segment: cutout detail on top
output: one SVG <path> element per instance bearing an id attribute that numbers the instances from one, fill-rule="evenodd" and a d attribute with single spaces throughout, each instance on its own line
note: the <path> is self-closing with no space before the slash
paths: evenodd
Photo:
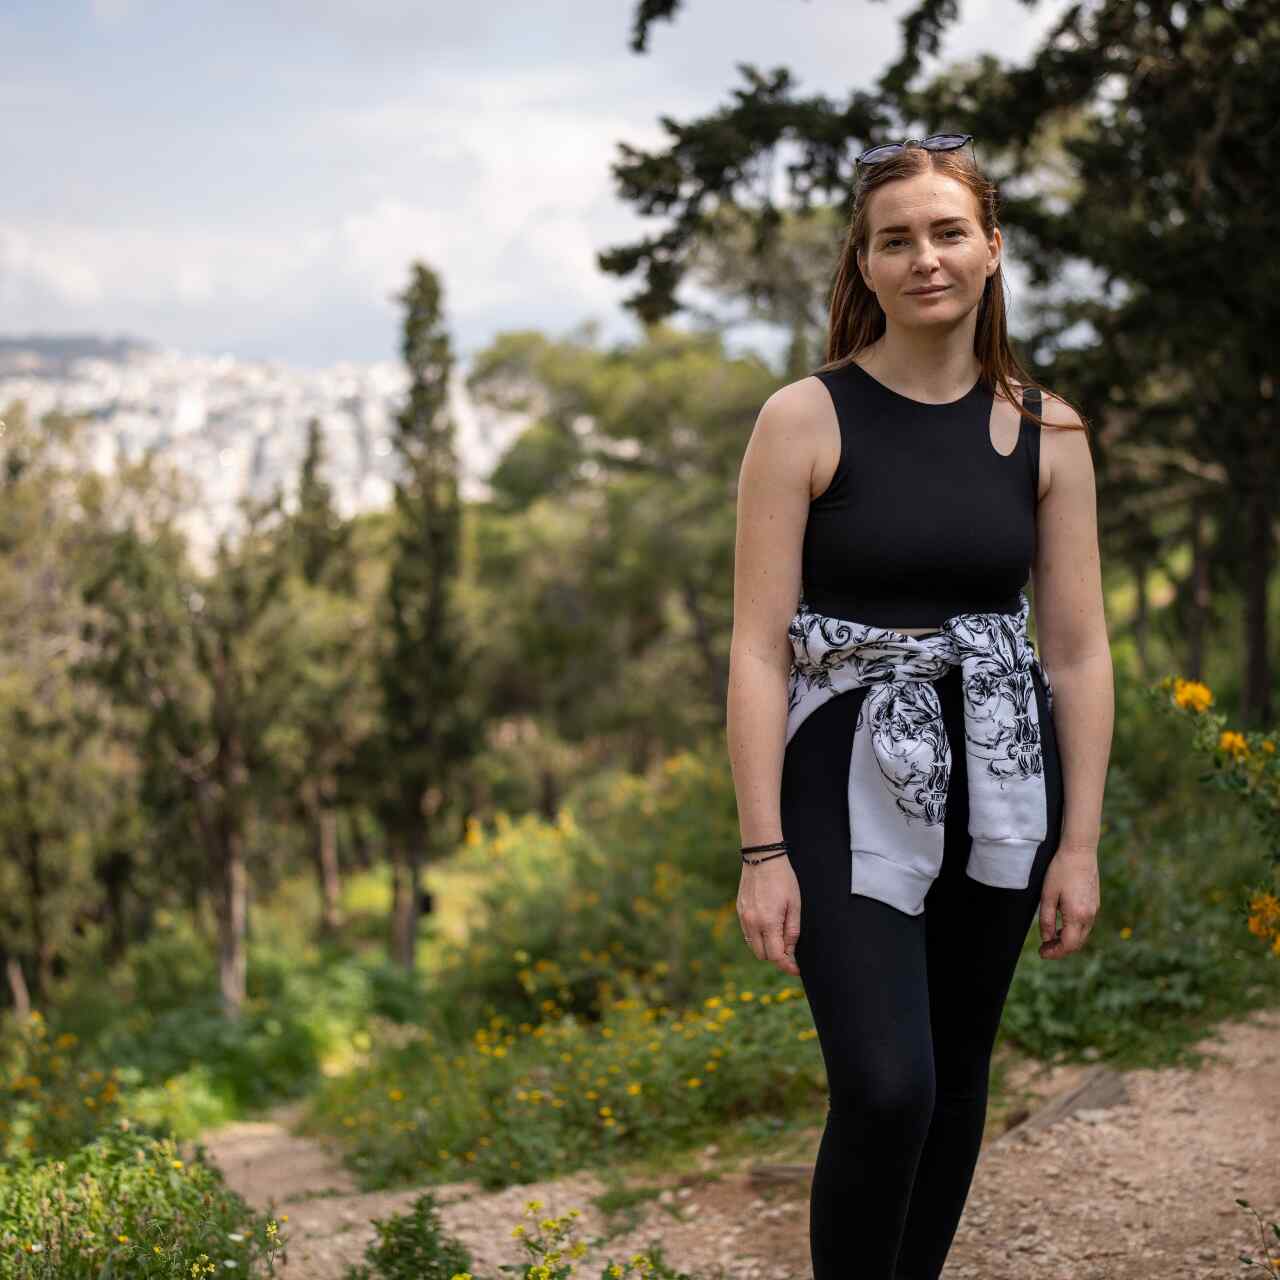
<path id="1" fill-rule="evenodd" d="M 1021 408 L 997 396 L 993 400 L 988 426 L 988 439 L 992 449 L 1003 458 L 1010 458 L 1017 449 L 1020 441 Z"/>

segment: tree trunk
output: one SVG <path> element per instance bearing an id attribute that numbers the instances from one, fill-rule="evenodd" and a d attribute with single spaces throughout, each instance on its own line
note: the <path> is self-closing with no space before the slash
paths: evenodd
<path id="1" fill-rule="evenodd" d="M 235 767 L 233 761 L 235 747 L 233 743 L 219 751 L 218 766 L 221 782 L 216 788 L 201 780 L 194 787 L 198 823 L 204 836 L 208 861 L 213 870 L 219 961 L 219 979 L 224 1015 L 233 1020 L 240 1016 L 246 992 L 245 940 L 247 921 L 247 879 L 243 856 L 243 830 L 234 787 Z"/>
<path id="2" fill-rule="evenodd" d="M 351 835 L 355 865 L 362 871 L 368 871 L 372 869 L 374 860 L 372 850 L 362 822 L 357 814 L 353 813 L 350 818 L 349 829 Z"/>
<path id="3" fill-rule="evenodd" d="M 719 708 L 725 705 L 728 692 L 728 675 L 727 662 L 720 659 L 715 650 L 712 629 L 709 625 L 697 590 L 691 582 L 685 581 L 683 585 L 683 598 L 693 624 L 695 643 L 705 669 L 708 682 L 708 692 L 712 706 Z"/>
<path id="4" fill-rule="evenodd" d="M 1149 679 L 1150 665 L 1149 656 L 1149 618 L 1147 580 L 1147 561 L 1144 553 L 1140 551 L 1132 562 L 1132 566 L 1135 585 L 1135 606 L 1132 624 L 1140 678 L 1145 681 Z"/>
<path id="5" fill-rule="evenodd" d="M 321 905 L 319 932 L 320 938 L 333 938 L 339 933 L 342 923 L 340 908 L 340 881 L 337 845 L 338 813 L 329 801 L 335 790 L 334 781 L 330 778 L 317 782 L 310 779 L 304 781 L 300 791 L 300 807 L 311 836 L 311 853 Z"/>
<path id="6" fill-rule="evenodd" d="M 46 919 L 41 854 L 41 841 L 37 832 L 29 829 L 26 834 L 27 855 L 26 864 L 28 891 L 29 920 L 33 944 L 34 960 L 33 986 L 36 998 L 39 1002 L 47 1001 L 52 988 L 52 944 L 46 932 Z"/>
<path id="7" fill-rule="evenodd" d="M 1204 671 L 1205 640 L 1210 609 L 1210 559 L 1206 545 L 1206 528 L 1205 501 L 1201 496 L 1193 499 L 1190 529 L 1192 561 L 1187 620 L 1187 679 L 1203 681 Z"/>
<path id="8" fill-rule="evenodd" d="M 243 859 L 242 836 L 235 821 L 227 817 L 222 825 L 218 870 L 219 978 L 224 1013 L 233 1020 L 241 1015 L 246 992 L 246 968 L 245 945 L 247 902 L 247 877 Z"/>
<path id="9" fill-rule="evenodd" d="M 6 974 L 14 1010 L 19 1020 L 26 1020 L 31 1011 L 31 1000 L 25 977 L 19 957 L 11 952 L 6 952 L 5 959 Z"/>
<path id="10" fill-rule="evenodd" d="M 1256 481 L 1247 497 L 1247 547 L 1245 621 L 1245 649 L 1246 665 L 1242 711 L 1246 724 L 1259 729 L 1270 726 L 1272 712 L 1268 642 L 1268 589 L 1272 563 L 1272 524 L 1267 495 Z M 1259 479 L 1267 473 L 1259 472 Z"/>
<path id="11" fill-rule="evenodd" d="M 332 938 L 340 932 L 343 922 L 340 904 L 341 884 L 337 841 L 338 819 L 337 810 L 331 805 L 322 803 L 318 808 L 316 831 L 316 856 L 322 907 L 321 920 L 321 936 Z"/>
<path id="12" fill-rule="evenodd" d="M 802 378 L 809 373 L 811 366 L 809 351 L 809 338 L 810 326 L 806 308 L 808 303 L 803 302 L 795 310 L 790 319 L 790 337 L 787 350 L 785 369 L 785 379 L 792 381 Z"/>
<path id="13" fill-rule="evenodd" d="M 409 840 L 402 832 L 396 832 L 390 838 L 393 896 L 391 919 L 391 946 L 392 960 L 408 971 L 412 971 L 415 963 L 414 946 L 416 933 L 417 903 L 416 884 L 408 852 Z"/>
<path id="14" fill-rule="evenodd" d="M 108 957 L 114 961 L 122 958 L 128 946 L 128 928 L 125 890 L 132 871 L 132 863 L 128 851 L 117 849 L 109 854 L 101 870 L 101 876 L 106 891 L 109 926 Z"/>
<path id="15" fill-rule="evenodd" d="M 326 938 L 336 937 L 342 925 L 342 909 L 339 904 L 342 894 L 342 879 L 338 871 L 338 811 L 332 804 L 335 787 L 331 776 L 318 783 L 307 782 L 302 788 L 302 808 L 311 831 L 311 858 L 316 874 L 316 883 L 320 891 L 320 936 Z"/>
<path id="16" fill-rule="evenodd" d="M 556 774 L 552 768 L 544 766 L 541 770 L 541 792 L 540 807 L 542 815 L 548 822 L 554 822 L 560 798 L 560 791 Z"/>
<path id="17" fill-rule="evenodd" d="M 216 912 L 210 917 L 207 878 L 208 856 L 212 851 L 206 832 L 200 830 L 200 846 L 206 850 L 206 859 L 203 865 L 195 860 L 191 860 L 190 874 L 186 877 L 185 888 L 188 909 L 196 932 L 206 945 L 212 945 L 216 937 Z"/>

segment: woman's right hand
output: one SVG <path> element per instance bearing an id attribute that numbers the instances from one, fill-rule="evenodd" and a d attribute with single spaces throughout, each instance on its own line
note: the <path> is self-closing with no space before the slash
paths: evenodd
<path id="1" fill-rule="evenodd" d="M 743 864 L 737 900 L 737 911 L 745 940 L 757 958 L 776 964 L 783 972 L 799 976 L 794 954 L 800 931 L 800 888 L 788 854 L 755 864 Z"/>

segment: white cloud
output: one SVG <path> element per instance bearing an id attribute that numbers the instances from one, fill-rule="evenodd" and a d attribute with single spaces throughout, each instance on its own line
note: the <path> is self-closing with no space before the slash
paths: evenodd
<path id="1" fill-rule="evenodd" d="M 32 287 L 59 302 L 75 306 L 93 304 L 102 300 L 107 291 L 101 276 L 76 245 L 69 244 L 58 235 L 39 228 L 29 231 L 17 227 L 0 225 L 0 286 L 4 291 L 0 296 L 6 308 L 18 300 L 24 287 Z"/>
<path id="2" fill-rule="evenodd" d="M 15 169 L 38 175 L 0 221 L 0 330 L 128 326 L 156 340 L 217 347 L 250 344 L 300 357 L 316 343 L 384 345 L 412 259 L 421 258 L 443 275 L 449 321 L 473 348 L 505 326 L 553 327 L 594 315 L 608 322 L 640 281 L 603 275 L 595 264 L 598 252 L 658 232 L 669 219 L 645 219 L 618 197 L 610 170 L 623 140 L 645 151 L 669 146 L 659 113 L 681 120 L 705 117 L 742 85 L 734 62 L 793 66 L 800 94 L 865 88 L 899 45 L 898 19 L 878 7 L 781 0 L 757 7 L 702 0 L 681 10 L 677 24 L 655 23 L 648 57 L 626 50 L 634 0 L 584 7 L 579 0 L 552 0 L 540 10 L 499 0 L 483 11 L 414 0 L 278 0 L 228 0 L 208 9 L 226 20 L 204 35 L 182 92 L 156 97 L 149 71 L 132 75 L 139 94 L 118 94 L 107 117 L 87 116 L 93 97 L 108 93 L 95 30 L 68 50 L 69 63 L 0 51 L 0 101 L 39 123 L 15 139 Z M 945 57 L 976 43 L 1014 58 L 1065 0 L 1030 21 L 1014 0 L 967 0 L 963 19 L 948 32 Z M 143 65 L 192 36 L 179 12 L 139 0 L 89 0 L 99 27 L 130 22 L 119 52 Z M 87 161 L 62 171 L 45 163 L 48 155 L 79 154 L 88 117 L 98 131 Z"/>
<path id="3" fill-rule="evenodd" d="M 124 21 L 133 15 L 137 7 L 137 0 L 92 0 L 92 10 L 94 18 L 103 25 L 114 25 Z"/>
<path id="4" fill-rule="evenodd" d="M 174 277 L 175 291 L 178 298 L 187 302 L 207 302 L 213 299 L 216 294 L 214 275 L 209 264 L 200 262 L 188 262 L 181 265 L 177 270 Z"/>

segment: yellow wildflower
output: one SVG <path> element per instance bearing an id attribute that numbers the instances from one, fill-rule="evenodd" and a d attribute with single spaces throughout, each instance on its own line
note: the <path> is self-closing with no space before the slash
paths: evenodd
<path id="1" fill-rule="evenodd" d="M 1213 701 L 1213 694 L 1205 684 L 1195 681 L 1189 681 L 1177 678 L 1174 683 L 1174 701 L 1181 707 L 1198 712 L 1204 712 Z"/>
<path id="2" fill-rule="evenodd" d="M 1251 932 L 1260 938 L 1266 939 L 1274 934 L 1280 938 L 1280 900 L 1270 893 L 1260 893 L 1254 897 L 1250 904 L 1251 913 L 1248 919 L 1248 927 Z"/>

